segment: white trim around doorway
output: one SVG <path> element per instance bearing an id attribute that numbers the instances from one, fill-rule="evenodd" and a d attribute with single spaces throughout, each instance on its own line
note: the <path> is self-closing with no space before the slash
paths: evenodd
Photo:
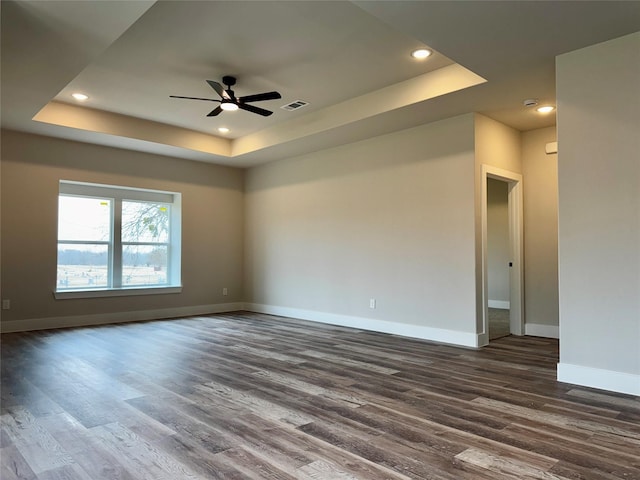
<path id="1" fill-rule="evenodd" d="M 523 234 L 523 208 L 522 175 L 492 166 L 483 164 L 481 168 L 481 182 L 482 268 L 482 308 L 483 316 L 482 320 L 483 332 L 479 335 L 488 342 L 488 252 L 487 229 L 487 178 L 493 178 L 508 183 L 509 240 L 511 261 L 510 276 L 510 332 L 515 335 L 525 335 L 524 315 Z"/>

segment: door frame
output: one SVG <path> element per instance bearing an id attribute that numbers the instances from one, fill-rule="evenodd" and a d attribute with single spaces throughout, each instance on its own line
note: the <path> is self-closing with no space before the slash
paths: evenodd
<path id="1" fill-rule="evenodd" d="M 483 331 L 481 335 L 483 345 L 489 344 L 488 287 L 488 247 L 487 224 L 487 179 L 491 178 L 506 182 L 508 186 L 509 247 L 509 252 L 512 264 L 509 270 L 510 300 L 510 333 L 516 335 L 524 335 L 525 331 L 524 322 L 524 281 L 523 268 L 524 264 L 523 253 L 523 206 L 522 175 L 514 172 L 483 164 L 481 171 L 481 205 L 482 245 L 482 319 Z"/>

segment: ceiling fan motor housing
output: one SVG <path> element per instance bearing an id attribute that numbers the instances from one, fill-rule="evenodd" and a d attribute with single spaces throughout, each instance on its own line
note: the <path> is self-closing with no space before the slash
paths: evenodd
<path id="1" fill-rule="evenodd" d="M 222 80 L 225 85 L 229 87 L 230 87 L 236 84 L 236 78 L 232 76 L 223 76 Z"/>

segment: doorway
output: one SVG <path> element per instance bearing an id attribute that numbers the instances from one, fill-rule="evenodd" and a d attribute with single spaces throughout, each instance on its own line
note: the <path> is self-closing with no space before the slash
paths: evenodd
<path id="1" fill-rule="evenodd" d="M 482 319 L 483 331 L 481 335 L 481 344 L 488 344 L 492 335 L 490 324 L 490 311 L 503 318 L 504 332 L 499 332 L 497 337 L 508 334 L 524 335 L 523 294 L 523 224 L 522 201 L 522 175 L 487 165 L 482 165 L 482 171 L 482 280 Z M 502 193 L 506 194 L 506 205 L 499 208 L 506 217 L 498 221 L 507 222 L 502 227 L 502 232 L 489 232 L 489 222 L 490 208 L 488 203 L 490 193 L 493 201 L 499 200 Z M 494 243 L 503 232 L 507 238 L 503 238 L 503 245 L 491 245 L 491 257 L 489 242 L 492 238 Z M 500 267 L 490 272 L 490 267 L 503 263 Z M 497 187 L 491 192 L 491 187 Z M 508 328 L 506 320 L 508 316 Z"/>
<path id="2" fill-rule="evenodd" d="M 487 271 L 488 285 L 487 289 L 488 301 L 488 327 L 489 341 L 510 335 L 510 296 L 509 265 L 511 261 L 509 243 L 508 182 L 492 178 L 487 178 Z"/>

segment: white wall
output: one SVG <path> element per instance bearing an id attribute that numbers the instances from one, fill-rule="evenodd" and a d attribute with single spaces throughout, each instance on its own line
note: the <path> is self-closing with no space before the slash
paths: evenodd
<path id="1" fill-rule="evenodd" d="M 559 237 L 560 349 L 559 380 L 640 395 L 640 32 L 559 56 L 557 61 L 558 131 L 559 155 Z"/>
<path id="2" fill-rule="evenodd" d="M 545 144 L 557 141 L 556 127 L 549 127 L 522 133 L 523 190 L 524 204 L 524 246 L 525 266 L 524 273 L 526 334 L 558 337 L 559 314 L 558 309 L 558 169 L 557 154 L 545 154 Z"/>
<path id="3" fill-rule="evenodd" d="M 489 305 L 498 308 L 508 308 L 510 291 L 509 282 L 509 265 L 510 260 L 509 247 L 509 225 L 508 202 L 508 183 L 490 178 L 487 181 L 487 228 L 488 278 L 488 295 Z"/>
<path id="4" fill-rule="evenodd" d="M 352 144 L 250 169 L 246 184 L 246 264 L 245 285 L 248 299 L 256 309 L 295 316 L 471 345 L 475 344 L 476 320 L 475 290 L 474 171 L 474 114 L 469 114 Z M 376 309 L 369 309 L 369 298 L 377 299 Z"/>
<path id="5" fill-rule="evenodd" d="M 2 298 L 11 300 L 11 309 L 2 312 L 2 331 L 179 316 L 233 308 L 242 301 L 243 237 L 243 171 L 231 168 L 8 131 L 2 131 L 1 193 L 2 269 Z M 107 298 L 54 300 L 53 293 L 56 283 L 58 187 L 61 179 L 182 192 L 182 293 L 178 294 Z M 229 296 L 222 296 L 222 287 L 228 287 Z"/>

